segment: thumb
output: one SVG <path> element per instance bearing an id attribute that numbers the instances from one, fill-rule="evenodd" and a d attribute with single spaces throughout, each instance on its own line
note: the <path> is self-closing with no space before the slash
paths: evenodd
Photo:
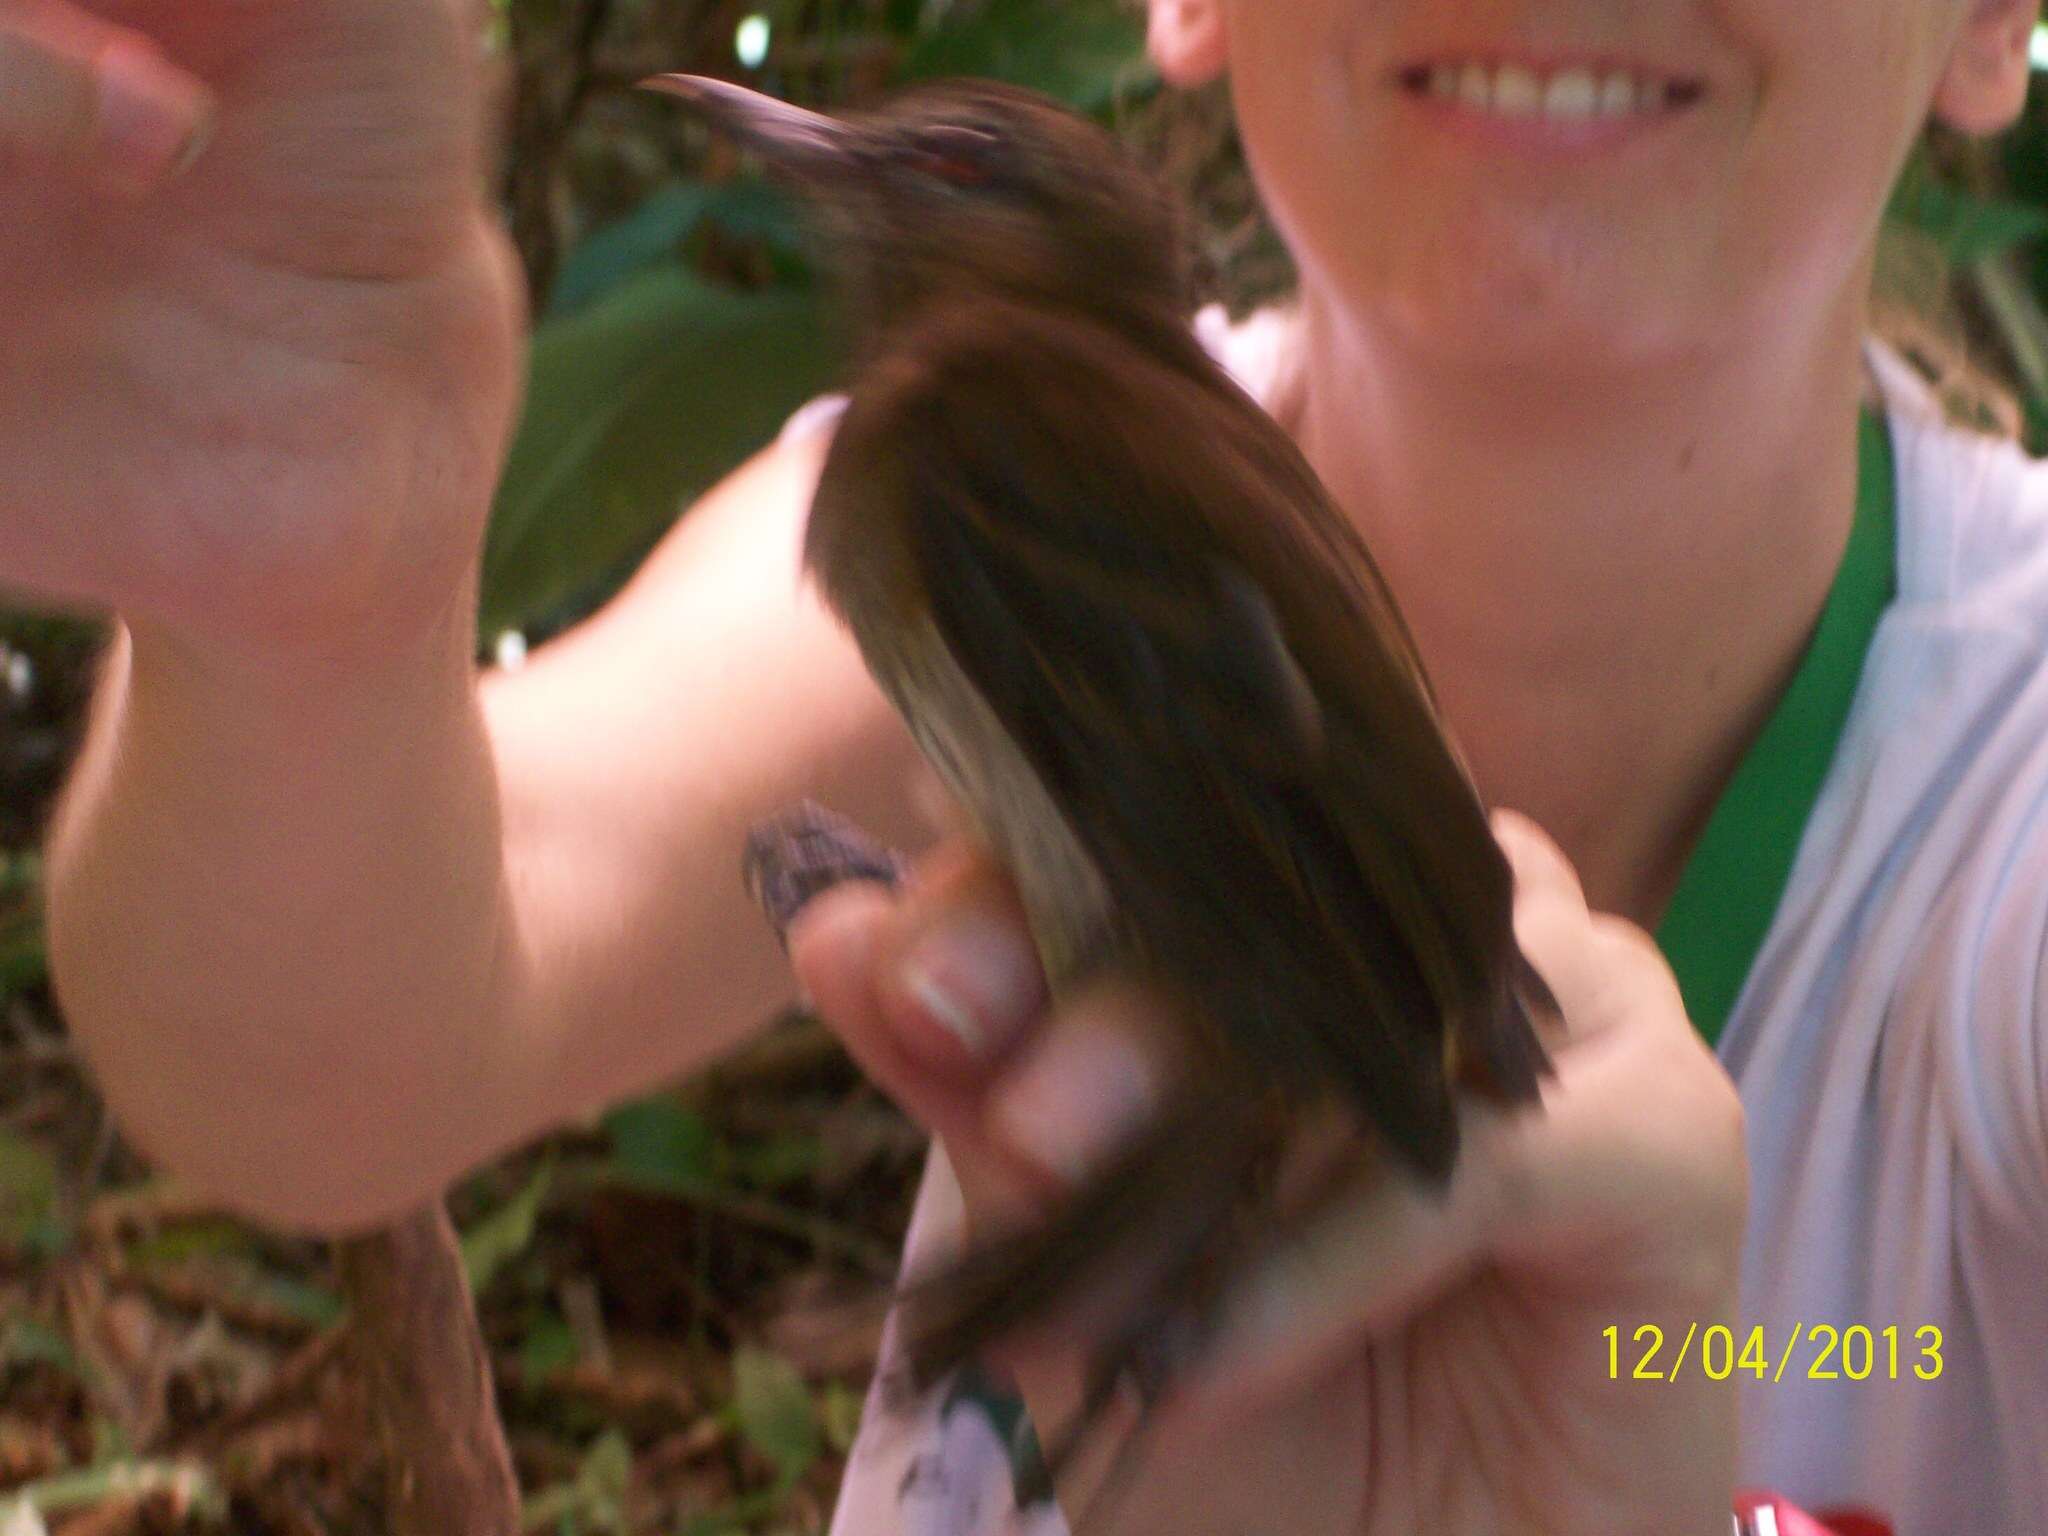
<path id="1" fill-rule="evenodd" d="M 60 0 L 33 0 L 0 16 L 0 154 L 86 166 L 113 187 L 139 192 L 187 168 L 203 146 L 211 121 L 213 99 L 204 84 L 172 63 L 142 35 L 110 25 Z"/>
<path id="2" fill-rule="evenodd" d="M 1000 943 L 1001 912 L 983 867 L 956 843 L 925 856 L 902 895 L 854 882 L 816 897 L 789 927 L 790 956 L 804 993 L 866 1075 L 910 1117 L 943 1143 L 964 1200 L 970 1229 L 986 1222 L 1010 1223 L 1042 1209 L 1048 1177 L 990 1125 L 989 1104 L 1002 1075 L 1000 1041 L 985 1042 L 995 1054 L 984 1058 L 953 1032 L 964 1010 L 955 1002 L 934 1012 L 924 989 L 906 985 L 907 974 L 955 978 L 972 966 L 931 961 L 906 967 L 909 953 L 929 954 L 930 940 L 965 931 L 980 935 L 981 957 L 1007 973 L 1017 969 L 1012 959 L 987 952 L 1012 947 Z M 1027 937 L 1015 940 L 1031 967 L 1030 984 L 1044 985 Z M 1025 1000 L 1034 1018 L 1043 1008 L 1042 995 Z"/>
<path id="3" fill-rule="evenodd" d="M 1559 846 L 1539 824 L 1519 811 L 1501 806 L 1491 813 L 1490 825 L 1498 843 L 1509 862 L 1514 876 L 1517 905 L 1526 900 L 1555 901 L 1584 914 L 1587 906 L 1579 877 Z"/>

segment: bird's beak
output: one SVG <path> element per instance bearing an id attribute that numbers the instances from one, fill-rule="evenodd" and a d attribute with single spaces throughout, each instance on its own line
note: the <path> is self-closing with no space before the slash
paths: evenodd
<path id="1" fill-rule="evenodd" d="M 839 120 L 724 81 L 687 74 L 663 74 L 640 82 L 642 88 L 678 97 L 696 107 L 710 123 L 759 156 L 773 169 L 791 173 L 802 179 L 839 177 L 845 173 L 851 150 L 850 131 Z"/>

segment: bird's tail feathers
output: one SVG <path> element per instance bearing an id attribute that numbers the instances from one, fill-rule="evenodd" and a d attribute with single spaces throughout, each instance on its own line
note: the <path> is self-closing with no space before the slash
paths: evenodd
<path id="1" fill-rule="evenodd" d="M 959 1259 L 907 1282 L 897 1297 L 902 1374 L 885 1385 L 885 1397 L 906 1405 L 987 1351 L 1055 1328 L 1097 1341 L 1085 1373 L 1084 1400 L 1067 1425 L 1050 1426 L 1035 1494 L 1049 1498 L 1053 1479 L 1087 1443 L 1118 1389 L 1128 1378 L 1148 1402 L 1166 1390 L 1200 1333 L 1212 1275 L 1221 1280 L 1219 1239 L 1242 1208 L 1250 1177 L 1272 1153 L 1265 1104 L 1234 1088 L 1188 1096 L 1165 1112 L 1048 1222 L 978 1241 Z"/>
<path id="2" fill-rule="evenodd" d="M 1561 1021 L 1561 1009 L 1547 984 L 1516 943 L 1497 995 L 1489 1005 L 1466 1012 L 1452 1033 L 1453 1079 L 1459 1086 L 1501 1104 L 1533 1103 L 1539 1096 L 1541 1079 L 1555 1070 L 1541 1039 L 1543 1030 L 1554 1030 Z"/>

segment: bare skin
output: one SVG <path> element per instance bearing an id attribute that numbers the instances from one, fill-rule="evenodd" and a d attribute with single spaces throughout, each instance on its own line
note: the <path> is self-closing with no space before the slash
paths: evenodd
<path id="1" fill-rule="evenodd" d="M 1209 1536 L 1276 1528 L 1368 1536 L 1416 1531 L 1721 1535 L 1727 1528 L 1735 1433 L 1734 1390 L 1697 1371 L 1654 1386 L 1605 1376 L 1600 1331 L 1621 1318 L 1684 1332 L 1733 1322 L 1745 1198 L 1742 1115 L 1732 1087 L 1690 1025 L 1667 966 L 1638 927 L 1588 910 L 1574 874 L 1553 843 L 1526 818 L 1500 811 L 1494 827 L 1517 872 L 1516 935 L 1559 999 L 1566 1028 L 1547 1042 L 1557 1069 L 1540 1116 L 1469 1115 L 1458 1170 L 1442 1201 L 1361 1164 L 1354 1197 L 1285 1238 L 1241 1289 L 1220 1358 L 1149 1433 L 1142 1473 L 1125 1497 L 1095 1505 L 1134 1407 L 1120 1403 L 1108 1437 L 1060 1485 L 1062 1508 L 1108 1515 L 1097 1536 L 1173 1531 Z M 1143 1110 L 1132 1102 L 1118 1127 L 1100 1089 L 1109 1053 L 1135 1054 L 1155 1083 L 1172 1071 L 1171 1031 L 1130 989 L 1105 984 L 1047 1018 L 1014 891 L 988 863 L 954 843 L 927 859 L 900 903 L 871 888 L 836 891 L 803 914 L 792 936 L 800 974 L 867 1072 L 944 1142 L 970 1229 L 1040 1209 Z M 980 1012 L 986 1049 L 973 1056 L 922 1007 L 902 976 L 966 921 L 977 924 L 987 947 L 1010 935 L 1014 996 Z M 1069 1338 L 1021 1345 L 1011 1359 L 1036 1425 L 1048 1433 L 1078 1407 L 1082 1353 Z"/>
<path id="2" fill-rule="evenodd" d="M 1855 477 L 1855 414 L 1876 227 L 1899 164 L 1930 111 L 1977 132 L 2009 121 L 2023 99 L 2032 0 L 1893 0 L 1786 7 L 1771 0 L 1474 6 L 1315 0 L 1279 14 L 1250 0 L 1158 0 L 1152 7 L 1154 56 L 1183 84 L 1226 73 L 1261 187 L 1305 269 L 1298 439 L 1387 571 L 1488 801 L 1523 809 L 1560 840 L 1595 905 L 1653 928 L 1710 805 L 1782 689 L 1818 615 L 1847 538 Z M 1506 56 L 1558 63 L 1615 61 L 1700 83 L 1702 98 L 1652 142 L 1578 158 L 1511 149 L 1445 129 L 1394 82 L 1402 65 Z"/>
<path id="3" fill-rule="evenodd" d="M 1288 1241 L 1247 1293 L 1253 1340 L 1214 1371 L 1108 1528 L 1119 1532 L 1293 1530 L 1725 1531 L 1735 1429 L 1729 1392 L 1695 1376 L 1651 1400 L 1603 1377 L 1593 1340 L 1623 1314 L 1685 1333 L 1732 1317 L 1743 1158 L 1733 1093 L 1695 1037 L 1645 927 L 1657 922 L 1711 804 L 1790 676 L 1831 584 L 1853 509 L 1855 417 L 1876 218 L 1908 139 L 1929 108 L 1981 132 L 2018 110 L 2035 4 L 1755 5 L 1481 9 L 1321 0 L 1280 10 L 1247 0 L 1152 0 L 1153 55 L 1179 84 L 1230 72 L 1247 147 L 1305 273 L 1291 429 L 1383 562 L 1488 799 L 1530 809 L 1565 848 L 1505 812 L 1495 827 L 1518 869 L 1517 929 L 1567 1015 L 1541 1119 L 1481 1124 L 1442 1205 L 1362 1172 L 1356 1201 Z M 794 951 L 812 994 L 872 1074 L 945 1145 L 969 1227 L 1034 1209 L 1137 1121 L 1173 1068 L 1172 1027 L 1141 996 L 1106 988 L 1048 1015 L 1008 886 L 971 848 L 955 845 L 900 899 L 837 891 L 804 917 Z M 1393 79 L 1400 65 L 1520 51 L 1537 59 L 1626 57 L 1705 81 L 1679 160 L 1539 161 L 1413 123 Z M 1014 1361 L 1035 1424 L 1060 1425 L 1079 1403 L 1075 1341 L 1050 1338 Z M 1098 1457 L 1060 1488 L 1068 1514 L 1089 1508 L 1106 1470 Z M 1839 178 L 1812 187 L 1823 154 Z"/>
<path id="4" fill-rule="evenodd" d="M 480 1159 L 568 1116 L 712 1059 L 789 996 L 787 965 L 736 880 L 744 824 L 809 790 L 907 843 L 926 835 L 899 790 L 911 749 L 836 629 L 796 583 L 795 540 L 823 443 L 767 451 L 705 500 L 609 611 L 511 677 L 475 678 L 470 651 L 477 547 L 516 399 L 521 308 L 508 244 L 481 196 L 472 32 L 448 0 L 139 3 L 120 11 L 141 33 L 113 32 L 95 15 L 37 1 L 0 6 L 2 98 L 16 105 L 0 196 L 43 217 L 0 222 L 0 275 L 11 317 L 0 359 L 0 582 L 35 601 L 114 609 L 121 617 L 90 735 L 50 839 L 52 961 L 69 1018 L 131 1136 L 186 1178 L 274 1222 L 345 1229 L 413 1202 Z M 149 68 L 179 103 L 215 106 L 212 142 L 186 176 L 153 182 L 98 136 L 94 69 L 150 39 Z"/>
<path id="5" fill-rule="evenodd" d="M 789 990 L 785 968 L 733 877 L 746 821 L 804 791 L 901 842 L 923 841 L 903 791 L 912 753 L 843 640 L 795 582 L 795 538 L 821 445 L 775 447 L 706 499 L 608 611 L 510 677 L 475 678 L 469 657 L 477 547 L 515 402 L 519 344 L 514 267 L 480 188 L 469 7 L 449 0 L 0 1 L 0 203 L 42 215 L 0 222 L 0 287 L 11 301 L 0 365 L 0 583 L 36 602 L 113 611 L 122 619 L 84 753 L 50 839 L 52 959 L 68 1014 L 126 1128 L 169 1167 L 269 1221 L 341 1231 L 403 1207 L 517 1139 L 729 1048 Z M 1807 154 L 1804 123 L 1769 106 L 1828 101 L 1848 0 L 1787 12 L 1762 0 L 1629 7 L 1642 42 L 1685 44 L 1762 127 L 1757 176 L 1647 205 L 1661 224 L 1604 247 L 1598 202 L 1506 202 L 1487 180 L 1360 187 L 1335 174 L 1379 107 L 1341 106 L 1388 46 L 1450 46 L 1447 5 L 1156 0 L 1151 46 L 1175 82 L 1230 69 L 1259 170 L 1310 270 L 1303 444 L 1384 557 L 1491 799 L 1527 806 L 1564 845 L 1545 875 L 1555 981 L 1583 975 L 1555 1123 L 1597 1144 L 1502 1138 L 1434 1228 L 1412 1227 L 1418 1268 L 1336 1319 L 1285 1306 L 1275 1369 L 1216 1389 L 1303 1414 L 1303 1380 L 1335 1372 L 1357 1413 L 1394 1378 L 1359 1367 L 1362 1332 L 1432 1369 L 1401 1379 L 1489 1386 L 1413 1426 L 1428 1442 L 1325 1434 L 1306 1454 L 1371 1531 L 1410 1501 L 1498 1518 L 1528 1493 L 1518 1436 L 1456 1435 L 1474 1407 L 1528 1408 L 1553 1382 L 1523 1375 L 1516 1398 L 1473 1332 L 1544 1268 L 1567 1290 L 1637 1256 L 1637 1317 L 1704 1315 L 1724 1294 L 1735 1238 L 1717 1218 L 1677 1233 L 1628 1223 L 1600 1170 L 1646 1167 L 1672 1209 L 1723 1218 L 1740 1193 L 1740 1158 L 1659 1156 L 1673 1128 L 1724 1147 L 1734 1117 L 1706 1053 L 1681 1046 L 1645 940 L 1582 914 L 1569 869 L 1583 869 L 1593 906 L 1649 922 L 1701 804 L 1812 624 L 1846 520 L 1865 223 L 1922 108 L 1989 129 L 2016 109 L 2031 0 L 1886 0 L 1833 122 L 1858 125 L 1836 196 L 1773 209 L 1769 169 Z M 1593 1352 L 1577 1359 L 1581 1444 L 1635 1448 L 1674 1503 L 1655 1527 L 1593 1480 L 1557 1510 L 1628 1517 L 1590 1528 L 1703 1531 L 1726 1487 L 1713 1401 L 1600 1391 Z M 985 1092 L 1046 1093 L 1050 1057 L 1018 1048 L 997 1067 L 953 1062 L 965 1117 L 940 1125 L 979 1201 L 999 1197 L 970 1148 L 982 1136 L 1012 1164 L 1059 1167 L 1105 1133 L 1083 1114 L 1052 1122 L 1066 1148 L 1029 1144 L 1044 1117 L 980 1113 Z M 215 110 L 213 142 L 184 176 L 163 179 L 183 136 L 124 160 L 102 128 L 105 67 L 149 40 L 162 92 Z M 871 1065 L 876 1018 L 927 1031 L 901 1009 L 859 1010 L 893 986 L 859 942 L 806 974 Z M 1601 43 L 1617 7 L 1457 8 L 1480 42 Z M 1658 256 L 1699 243 L 1698 213 L 1752 212 L 1732 186 L 1797 235 L 1667 280 Z M 1110 998 L 1090 1013 L 1017 1025 L 1044 1040 L 1157 1038 L 1140 999 Z M 1757 589 L 1748 610 L 1635 601 L 1642 579 L 1679 563 L 1712 595 Z M 1240 1496 L 1273 1498 L 1277 1439 L 1244 1441 Z M 1503 1256 L 1521 1264 L 1489 1303 L 1444 1288 Z M 1437 194 L 1484 204 L 1486 268 Z M 1564 1349 L 1573 1311 L 1538 1305 L 1534 1349 Z M 1672 486 L 1681 410 L 1705 446 Z M 1345 200 L 1363 191 L 1416 217 L 1362 221 Z M 1804 318 L 1769 346 L 1758 320 L 1778 304 Z M 1032 1379 L 1036 1407 L 1063 1391 L 1057 1354 Z M 1755 557 L 1761 495 L 1783 558 Z M 1694 1468 L 1649 1459 L 1676 1443 L 1705 1444 Z M 1583 1288 L 1577 1321 L 1623 1298 Z M 1456 405 L 1472 389 L 1496 402 L 1483 422 Z M 1654 1078 L 1676 1096 L 1644 1102 L 1623 1090 Z M 1489 540 L 1540 527 L 1504 562 Z M 1324 1275 L 1381 1272 L 1341 1251 Z"/>

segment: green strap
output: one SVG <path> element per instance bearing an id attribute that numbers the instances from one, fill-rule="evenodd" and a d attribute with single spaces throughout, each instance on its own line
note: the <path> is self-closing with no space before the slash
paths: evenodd
<path id="1" fill-rule="evenodd" d="M 1798 671 L 1721 797 L 1688 862 L 1656 936 L 1677 977 L 1691 1019 L 1710 1045 L 1717 1042 L 1777 910 L 1806 824 L 1839 742 L 1877 623 L 1896 593 L 1897 562 L 1894 463 L 1890 433 L 1881 412 L 1865 409 L 1859 427 L 1859 486 L 1854 524 L 1831 592 Z"/>

